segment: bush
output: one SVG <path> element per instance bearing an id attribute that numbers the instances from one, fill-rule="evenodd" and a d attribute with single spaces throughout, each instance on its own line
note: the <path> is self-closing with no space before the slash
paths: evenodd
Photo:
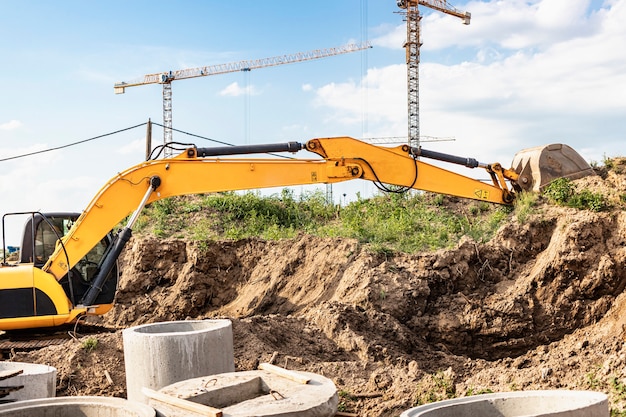
<path id="1" fill-rule="evenodd" d="M 559 205 L 566 205 L 575 193 L 574 186 L 570 179 L 564 178 L 558 178 L 547 185 L 544 189 L 543 194 L 551 201 Z"/>
<path id="2" fill-rule="evenodd" d="M 551 201 L 556 204 L 579 209 L 585 209 L 597 212 L 608 209 L 609 205 L 605 197 L 601 194 L 592 192 L 586 189 L 577 192 L 572 181 L 566 178 L 560 178 L 553 181 L 545 187 L 543 194 Z"/>
<path id="3" fill-rule="evenodd" d="M 603 195 L 597 193 L 593 193 L 588 190 L 584 190 L 577 194 L 576 194 L 571 198 L 570 203 L 571 207 L 582 209 L 588 209 L 595 212 L 603 211 L 608 208 L 608 204 L 606 200 Z"/>

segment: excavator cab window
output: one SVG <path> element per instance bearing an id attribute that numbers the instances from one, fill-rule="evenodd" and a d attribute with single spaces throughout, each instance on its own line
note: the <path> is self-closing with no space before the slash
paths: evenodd
<path id="1" fill-rule="evenodd" d="M 45 264 L 56 248 L 57 241 L 66 235 L 80 214 L 77 213 L 27 213 L 28 215 L 23 231 L 20 258 L 20 263 L 33 263 L 36 267 L 40 268 Z"/>
<path id="2" fill-rule="evenodd" d="M 34 262 L 36 266 L 43 266 L 55 250 L 57 241 L 63 237 L 68 232 L 74 220 L 66 218 L 52 217 L 49 222 L 45 221 L 38 223 L 35 233 L 34 258 Z"/>

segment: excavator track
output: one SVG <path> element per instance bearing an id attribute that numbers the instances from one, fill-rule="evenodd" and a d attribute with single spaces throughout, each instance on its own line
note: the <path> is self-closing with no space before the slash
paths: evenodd
<path id="1" fill-rule="evenodd" d="M 115 329 L 93 324 L 82 324 L 77 328 L 74 326 L 65 327 L 51 331 L 38 329 L 7 332 L 0 335 L 0 351 L 2 354 L 21 351 L 30 351 L 61 344 L 69 340 L 78 338 L 94 334 L 115 332 Z"/>

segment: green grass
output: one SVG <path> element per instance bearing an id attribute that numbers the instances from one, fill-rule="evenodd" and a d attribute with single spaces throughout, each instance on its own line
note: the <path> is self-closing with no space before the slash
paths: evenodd
<path id="1" fill-rule="evenodd" d="M 453 398 L 457 397 L 456 389 L 453 379 L 440 370 L 434 374 L 426 375 L 417 385 L 417 392 L 413 402 L 415 407 L 417 406 Z"/>
<path id="2" fill-rule="evenodd" d="M 98 345 L 98 340 L 94 337 L 89 337 L 85 339 L 81 342 L 81 347 L 88 352 L 95 350 Z"/>
<path id="3" fill-rule="evenodd" d="M 465 234 L 480 242 L 488 241 L 511 212 L 511 208 L 486 203 L 461 200 L 454 210 L 447 207 L 444 196 L 418 193 L 380 195 L 367 199 L 359 199 L 343 207 L 327 203 L 323 192 L 319 191 L 296 196 L 286 188 L 282 193 L 266 196 L 251 192 L 243 193 L 230 192 L 193 197 L 170 198 L 153 203 L 142 213 L 137 224 L 137 231 L 151 233 L 159 237 L 187 237 L 197 241 L 204 241 L 212 239 L 237 239 L 256 237 L 271 240 L 296 237 L 300 232 L 325 237 L 345 237 L 357 239 L 360 243 L 368 245 L 376 252 L 387 254 L 398 252 L 413 253 L 419 251 L 453 247 Z"/>
<path id="4" fill-rule="evenodd" d="M 489 394 L 494 392 L 494 391 L 488 388 L 486 388 L 478 389 L 474 387 L 470 387 L 465 391 L 465 396 L 472 396 L 476 395 Z"/>
<path id="5" fill-rule="evenodd" d="M 517 195 L 515 202 L 514 212 L 517 219 L 519 223 L 525 223 L 528 217 L 533 214 L 537 205 L 538 200 L 538 196 L 536 193 L 528 192 L 522 192 Z"/>
<path id="6" fill-rule="evenodd" d="M 553 181 L 544 188 L 543 194 L 552 202 L 558 205 L 570 207 L 582 210 L 590 210 L 596 212 L 607 210 L 609 206 L 608 202 L 602 194 L 593 192 L 587 189 L 577 191 L 573 182 L 566 178 L 560 178 Z"/>
<path id="7" fill-rule="evenodd" d="M 392 194 L 356 201 L 343 208 L 340 212 L 338 221 L 320 228 L 319 233 L 330 236 L 343 236 L 355 238 L 361 242 L 369 244 L 381 251 L 396 251 L 409 252 L 450 247 L 456 244 L 462 236 L 467 235 L 478 241 L 488 240 L 506 217 L 505 211 L 493 205 L 490 212 L 480 209 L 472 210 L 473 205 L 468 205 L 468 212 L 460 213 L 447 210 L 442 206 L 434 205 L 421 194 Z"/>

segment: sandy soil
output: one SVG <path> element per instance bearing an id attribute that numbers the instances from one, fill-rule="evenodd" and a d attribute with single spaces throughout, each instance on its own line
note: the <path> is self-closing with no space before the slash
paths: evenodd
<path id="1" fill-rule="evenodd" d="M 273 357 L 278 366 L 322 374 L 334 380 L 340 391 L 340 410 L 366 417 L 393 416 L 422 403 L 487 392 L 544 389 L 578 389 L 602 391 L 609 395 L 614 415 L 626 411 L 626 264 L 626 214 L 620 207 L 602 214 L 541 204 L 521 225 L 514 216 L 489 243 L 480 244 L 465 238 L 453 249 L 427 253 L 390 255 L 370 252 L 353 240 L 320 238 L 303 235 L 295 239 L 276 241 L 250 240 L 195 243 L 183 240 L 132 239 L 122 259 L 123 273 L 116 307 L 99 322 L 118 331 L 87 336 L 35 351 L 15 353 L 12 360 L 50 364 L 58 368 L 58 396 L 89 395 L 126 396 L 121 329 L 150 322 L 204 318 L 229 318 L 233 322 L 236 370 L 250 370 Z M 602 176 L 580 180 L 579 186 L 603 191 L 617 202 L 626 191 L 626 179 L 618 169 Z M 87 349 L 87 338 L 98 340 L 95 349 Z"/>

